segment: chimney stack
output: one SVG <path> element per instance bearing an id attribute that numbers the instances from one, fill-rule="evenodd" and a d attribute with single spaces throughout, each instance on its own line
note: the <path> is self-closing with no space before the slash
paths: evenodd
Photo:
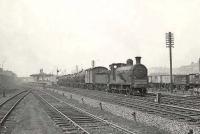
<path id="1" fill-rule="evenodd" d="M 42 68 L 41 70 L 40 68 L 40 74 L 43 74 L 44 73 Z"/>
<path id="2" fill-rule="evenodd" d="M 95 66 L 95 60 L 92 60 L 91 65 L 92 63 L 92 68 L 96 67 Z"/>
<path id="3" fill-rule="evenodd" d="M 135 56 L 136 62 L 136 64 L 141 64 L 141 58 L 142 57 L 138 56 L 136 58 Z"/>

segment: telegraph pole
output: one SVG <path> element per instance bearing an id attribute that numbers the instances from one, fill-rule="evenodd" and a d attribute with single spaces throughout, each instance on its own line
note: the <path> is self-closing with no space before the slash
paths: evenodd
<path id="1" fill-rule="evenodd" d="M 173 86 L 172 71 L 172 47 L 174 47 L 174 37 L 173 33 L 169 32 L 167 33 L 166 34 L 166 47 L 170 48 L 169 49 L 170 64 L 170 89 L 172 93 L 173 91 Z"/>

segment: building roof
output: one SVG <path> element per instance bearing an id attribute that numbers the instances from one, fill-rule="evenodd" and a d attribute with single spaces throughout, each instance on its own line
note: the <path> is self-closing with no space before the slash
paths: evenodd
<path id="1" fill-rule="evenodd" d="M 38 74 L 32 74 L 29 76 L 36 77 L 46 77 L 55 76 L 52 74 L 40 73 Z"/>

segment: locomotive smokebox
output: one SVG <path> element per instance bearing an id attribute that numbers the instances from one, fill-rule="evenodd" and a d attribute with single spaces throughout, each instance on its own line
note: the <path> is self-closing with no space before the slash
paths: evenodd
<path id="1" fill-rule="evenodd" d="M 127 65 L 133 65 L 133 60 L 132 59 L 128 59 L 126 62 Z"/>
<path id="2" fill-rule="evenodd" d="M 139 56 L 135 57 L 136 61 L 136 64 L 140 64 L 141 62 L 141 58 L 142 57 Z"/>

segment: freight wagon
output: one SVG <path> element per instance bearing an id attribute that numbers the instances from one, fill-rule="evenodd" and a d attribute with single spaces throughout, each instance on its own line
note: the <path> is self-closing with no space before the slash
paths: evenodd
<path id="1" fill-rule="evenodd" d="M 85 72 L 85 80 L 86 88 L 91 89 L 105 90 L 106 87 L 108 82 L 108 69 L 104 67 L 100 66 L 98 67 L 96 67 L 88 69 Z"/>
<path id="2" fill-rule="evenodd" d="M 172 78 L 173 88 L 182 89 L 182 88 L 187 89 L 191 87 L 195 87 L 200 86 L 200 79 L 199 74 L 191 74 L 187 75 L 173 75 Z M 161 88 L 169 88 L 170 86 L 170 75 L 155 75 L 153 76 L 148 76 L 149 80 L 149 83 L 150 87 Z"/>

